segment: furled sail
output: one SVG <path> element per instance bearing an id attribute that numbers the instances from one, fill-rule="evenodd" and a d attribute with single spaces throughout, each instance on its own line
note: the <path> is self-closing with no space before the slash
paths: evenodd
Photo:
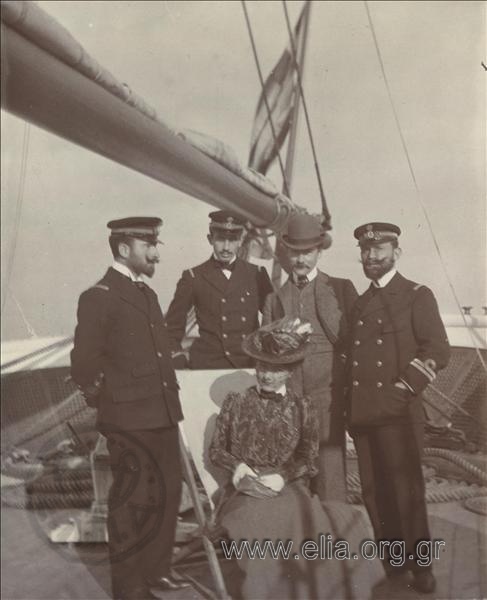
<path id="1" fill-rule="evenodd" d="M 2 5 L 2 108 L 40 127 L 201 200 L 221 208 L 232 210 L 258 225 L 279 231 L 284 228 L 288 217 L 296 208 L 289 199 L 279 194 L 271 196 L 259 180 L 250 173 L 246 180 L 244 172 L 233 172 L 172 131 L 158 116 L 154 109 L 90 57 L 68 31 L 32 2 L 6 0 Z"/>

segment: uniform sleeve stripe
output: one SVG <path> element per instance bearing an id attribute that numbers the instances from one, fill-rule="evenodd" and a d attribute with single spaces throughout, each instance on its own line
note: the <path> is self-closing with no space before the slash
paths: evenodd
<path id="1" fill-rule="evenodd" d="M 401 378 L 399 378 L 399 381 L 403 383 L 412 394 L 415 394 L 415 390 L 409 385 L 405 379 Z"/>
<path id="2" fill-rule="evenodd" d="M 431 382 L 436 378 L 436 375 L 434 371 L 428 367 L 421 361 L 416 358 L 412 360 L 410 364 L 417 369 Z"/>

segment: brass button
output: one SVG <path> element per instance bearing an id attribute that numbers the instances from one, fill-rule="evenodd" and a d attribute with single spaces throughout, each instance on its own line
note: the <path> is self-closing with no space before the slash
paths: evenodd
<path id="1" fill-rule="evenodd" d="M 380 360 L 376 362 L 376 366 L 378 367 L 382 367 L 383 364 L 382 361 L 381 362 Z"/>
<path id="2" fill-rule="evenodd" d="M 247 320 L 245 316 L 242 316 L 241 318 L 242 322 L 246 322 L 246 320 Z"/>
<path id="3" fill-rule="evenodd" d="M 355 361 L 355 359 L 352 363 L 352 364 L 354 367 L 358 366 L 358 361 Z"/>
<path id="4" fill-rule="evenodd" d="M 378 324 L 382 324 L 382 319 L 378 318 L 377 321 Z"/>
<path id="5" fill-rule="evenodd" d="M 355 387 L 359 386 L 359 381 L 355 380 L 352 383 L 353 386 Z"/>
<path id="6" fill-rule="evenodd" d="M 380 339 L 377 339 L 376 343 L 378 344 L 376 345 L 381 345 L 383 344 L 383 340 L 379 338 Z"/>
<path id="7" fill-rule="evenodd" d="M 154 323 L 150 323 L 150 327 L 153 328 L 155 327 L 155 324 Z"/>
<path id="8" fill-rule="evenodd" d="M 383 386 L 382 382 L 378 381 L 376 385 L 377 385 L 377 388 L 381 388 Z"/>
<path id="9" fill-rule="evenodd" d="M 245 298 L 244 297 L 240 297 L 242 298 L 240 299 L 243 304 L 245 302 Z"/>
<path id="10" fill-rule="evenodd" d="M 225 339 L 229 336 L 225 333 L 223 333 L 222 337 Z"/>
<path id="11" fill-rule="evenodd" d="M 359 346 L 361 342 L 359 341 L 361 340 L 355 340 L 354 343 L 355 346 Z"/>
<path id="12" fill-rule="evenodd" d="M 227 317 L 226 316 L 222 316 L 222 321 L 227 321 Z"/>
<path id="13" fill-rule="evenodd" d="M 162 353 L 158 351 L 157 354 L 157 355 L 160 359 L 162 357 Z"/>
<path id="14" fill-rule="evenodd" d="M 227 357 L 228 355 L 229 357 L 230 353 L 229 351 L 225 351 L 224 353 Z"/>
<path id="15" fill-rule="evenodd" d="M 241 334 L 241 338 L 244 339 L 246 336 L 246 334 Z"/>
<path id="16" fill-rule="evenodd" d="M 226 303 L 226 299 L 224 298 L 222 298 L 221 301 L 222 303 Z"/>
<path id="17" fill-rule="evenodd" d="M 361 320 L 360 319 L 357 323 L 358 326 L 363 326 L 364 324 L 365 323 Z"/>
<path id="18" fill-rule="evenodd" d="M 164 387 L 167 387 L 168 386 L 167 382 L 164 381 L 163 384 Z"/>

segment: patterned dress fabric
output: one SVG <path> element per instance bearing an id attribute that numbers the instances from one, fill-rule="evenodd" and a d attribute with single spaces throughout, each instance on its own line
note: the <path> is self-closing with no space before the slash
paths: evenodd
<path id="1" fill-rule="evenodd" d="M 268 540 L 275 544 L 280 540 L 285 544 L 292 542 L 289 555 L 273 558 L 269 550 L 264 558 L 252 558 L 245 551 L 239 560 L 233 560 L 234 572 L 226 581 L 232 597 L 252 600 L 299 599 L 369 598 L 372 587 L 382 576 L 379 562 L 360 559 L 340 560 L 322 555 L 315 560 L 308 560 L 300 553 L 304 542 L 309 539 L 319 544 L 321 539 L 346 540 L 352 552 L 358 552 L 361 542 L 371 536 L 366 519 L 360 510 L 343 503 L 335 502 L 320 503 L 319 497 L 310 493 L 307 480 L 315 474 L 319 443 L 319 423 L 314 402 L 290 392 L 278 400 L 260 398 L 256 388 L 251 386 L 244 394 L 231 393 L 227 396 L 216 422 L 216 427 L 210 447 L 210 458 L 214 464 L 228 470 L 229 480 L 237 464 L 244 462 L 259 473 L 280 473 L 286 482 L 282 491 L 276 497 L 258 498 L 235 491 L 230 482 L 224 493 L 225 499 L 219 510 L 219 523 L 226 533 L 227 544 L 246 540 L 251 544 Z"/>

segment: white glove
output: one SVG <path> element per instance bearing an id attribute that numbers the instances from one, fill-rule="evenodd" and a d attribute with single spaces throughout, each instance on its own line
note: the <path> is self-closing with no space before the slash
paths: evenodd
<path id="1" fill-rule="evenodd" d="M 232 477 L 232 482 L 235 488 L 241 479 L 246 475 L 256 478 L 257 474 L 245 463 L 241 462 L 236 468 Z"/>
<path id="2" fill-rule="evenodd" d="M 282 476 L 277 473 L 272 474 L 264 475 L 259 477 L 259 482 L 272 490 L 276 492 L 280 492 L 284 486 L 285 482 Z"/>

